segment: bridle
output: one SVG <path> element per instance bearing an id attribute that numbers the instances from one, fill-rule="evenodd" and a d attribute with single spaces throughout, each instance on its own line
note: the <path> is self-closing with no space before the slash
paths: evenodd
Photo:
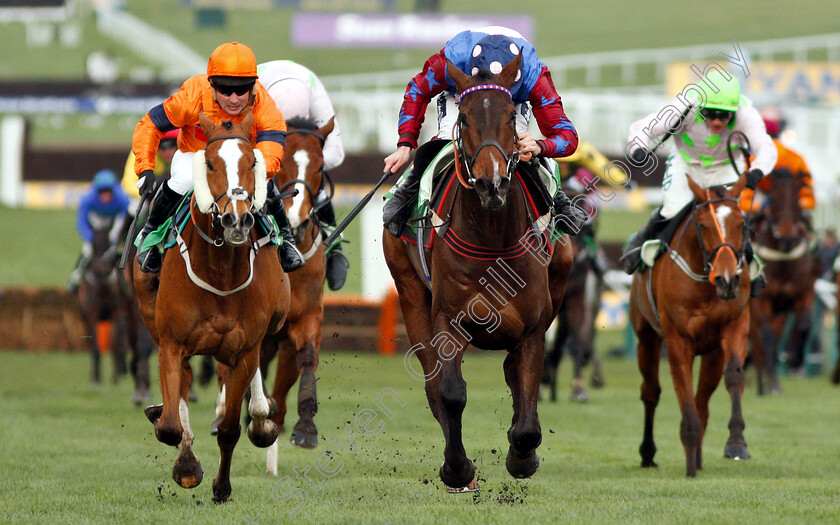
<path id="1" fill-rule="evenodd" d="M 732 197 L 723 196 L 723 187 L 706 189 L 708 200 L 695 206 L 689 218 L 694 227 L 703 261 L 703 274 L 697 274 L 686 267 L 678 263 L 682 270 L 696 281 L 703 281 L 707 280 L 714 285 L 716 274 L 714 266 L 723 250 L 729 250 L 738 261 L 736 274 L 740 274 L 745 261 L 744 246 L 748 232 L 746 220 L 742 225 L 742 239 L 741 248 L 736 248 L 732 243 L 727 242 L 716 213 L 715 204 L 726 202 L 731 202 L 738 211 L 738 200 Z M 718 236 L 722 241 L 709 251 L 704 246 L 701 228 L 697 218 L 699 213 L 704 209 L 708 209 Z M 676 250 L 666 244 L 668 250 L 675 261 L 679 258 L 683 260 Z M 675 244 L 678 247 L 687 228 L 683 228 L 680 233 Z M 718 193 L 718 198 L 711 198 L 711 189 Z"/>
<path id="2" fill-rule="evenodd" d="M 210 217 L 212 233 L 212 238 L 199 227 L 195 220 L 195 214 L 192 209 L 197 207 L 194 193 L 190 201 L 190 212 L 191 218 L 194 228 L 205 241 L 217 247 L 221 246 L 225 243 L 223 235 L 220 235 L 224 227 L 222 223 L 223 210 L 218 203 L 226 194 L 229 198 L 229 202 L 225 205 L 225 210 L 230 205 L 232 201 L 246 201 L 249 206 L 249 212 L 257 212 L 253 196 L 240 186 L 237 186 L 233 188 L 229 188 L 215 197 L 213 201 L 210 209 L 207 213 Z M 250 144 L 250 139 L 242 135 L 223 135 L 206 140 L 205 148 L 214 142 L 224 140 L 244 140 Z"/>
<path id="3" fill-rule="evenodd" d="M 482 149 L 489 146 L 498 149 L 507 164 L 506 175 L 509 179 L 516 170 L 519 160 L 519 153 L 515 146 L 518 141 L 518 137 L 515 127 L 515 122 L 510 122 L 514 127 L 514 148 L 511 154 L 507 154 L 502 146 L 495 139 L 487 139 L 481 142 L 470 157 L 464 150 L 462 133 L 463 119 L 463 112 L 456 119 L 452 133 L 455 157 L 455 171 L 459 181 L 465 188 L 470 189 L 475 187 L 476 179 L 473 175 L 472 167 Z M 491 84 L 483 84 L 468 88 L 457 96 L 456 101 L 459 106 L 464 96 L 478 91 L 489 90 L 501 91 L 513 99 L 510 91 L 502 86 Z M 462 162 L 460 158 L 461 152 L 466 157 Z M 461 172 L 462 164 L 467 177 Z"/>

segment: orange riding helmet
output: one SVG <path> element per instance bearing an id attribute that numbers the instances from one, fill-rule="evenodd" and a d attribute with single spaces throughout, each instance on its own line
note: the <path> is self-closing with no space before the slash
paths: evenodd
<path id="1" fill-rule="evenodd" d="M 217 47 L 211 55 L 208 62 L 207 71 L 208 77 L 222 77 L 257 78 L 257 62 L 254 54 L 248 46 L 237 42 L 233 42 L 223 44 Z"/>

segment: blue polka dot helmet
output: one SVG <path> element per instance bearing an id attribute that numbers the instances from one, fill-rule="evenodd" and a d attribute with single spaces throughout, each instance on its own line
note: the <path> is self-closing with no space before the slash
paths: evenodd
<path id="1" fill-rule="evenodd" d="M 520 50 L 516 43 L 509 37 L 502 35 L 488 35 L 477 42 L 471 51 L 467 73 L 474 76 L 482 69 L 488 69 L 492 74 L 497 75 L 502 71 L 503 67 L 520 54 Z M 520 70 L 517 74 L 514 84 L 511 89 L 513 90 L 518 86 L 522 76 L 521 66 Z"/>

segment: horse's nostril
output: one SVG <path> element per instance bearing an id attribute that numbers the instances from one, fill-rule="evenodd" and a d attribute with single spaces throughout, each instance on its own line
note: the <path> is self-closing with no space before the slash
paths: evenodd
<path id="1" fill-rule="evenodd" d="M 242 217 L 240 222 L 242 227 L 246 229 L 249 229 L 253 227 L 255 222 L 253 215 L 250 213 L 245 213 Z"/>
<path id="2" fill-rule="evenodd" d="M 231 213 L 227 213 L 223 214 L 220 220 L 221 224 L 224 228 L 231 228 L 236 224 L 235 216 Z"/>

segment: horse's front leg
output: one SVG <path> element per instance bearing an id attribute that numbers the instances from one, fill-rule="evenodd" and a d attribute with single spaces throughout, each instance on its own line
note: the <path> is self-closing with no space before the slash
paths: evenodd
<path id="1" fill-rule="evenodd" d="M 269 419 L 270 411 L 270 406 L 269 401 L 265 393 L 261 370 L 258 367 L 250 383 L 250 388 L 251 396 L 249 404 L 249 413 L 251 420 L 247 427 L 248 436 L 251 442 L 256 446 L 260 448 L 264 448 L 268 447 L 274 443 L 279 433 L 279 428 L 273 420 Z"/>
<path id="2" fill-rule="evenodd" d="M 725 353 L 729 358 L 725 365 L 724 376 L 725 385 L 729 393 L 731 401 L 731 416 L 729 422 L 730 435 L 725 446 L 724 457 L 729 459 L 740 460 L 750 459 L 746 441 L 743 434 L 745 427 L 741 403 L 744 390 L 744 371 L 743 367 L 747 349 L 747 334 L 749 322 L 749 318 L 746 314 L 732 330 L 725 331 L 722 343 Z"/>
<path id="3" fill-rule="evenodd" d="M 680 430 L 680 435 L 686 457 L 686 476 L 696 478 L 698 449 L 700 444 L 702 431 L 700 418 L 698 413 L 693 390 L 692 364 L 694 357 L 694 350 L 691 342 L 684 339 L 675 334 L 667 338 L 667 354 L 674 386 L 682 415 Z"/>
<path id="4" fill-rule="evenodd" d="M 239 421 L 243 399 L 246 391 L 258 369 L 259 361 L 259 347 L 255 346 L 245 352 L 234 367 L 227 370 L 224 382 L 225 394 L 224 414 L 218 427 L 217 440 L 220 450 L 220 461 L 219 470 L 213 484 L 213 500 L 217 503 L 227 502 L 231 492 L 230 479 L 230 471 L 233 452 L 241 434 L 241 428 Z"/>
<path id="5" fill-rule="evenodd" d="M 514 478 L 528 478 L 535 473 L 539 465 L 539 459 L 535 451 L 541 442 L 541 429 L 537 412 L 537 404 L 539 388 L 539 380 L 541 376 L 544 356 L 544 333 L 540 330 L 535 330 L 525 336 L 515 349 L 511 350 L 504 363 L 505 379 L 512 393 L 514 411 L 512 425 L 508 431 L 508 438 L 510 445 L 506 461 L 506 469 Z"/>
<path id="6" fill-rule="evenodd" d="M 462 376 L 461 368 L 462 356 L 467 342 L 455 342 L 451 347 L 439 347 L 446 359 L 441 362 L 440 380 L 438 389 L 438 393 L 441 405 L 441 410 L 439 418 L 446 442 L 444 452 L 445 460 L 439 471 L 440 478 L 448 487 L 456 489 L 468 486 L 473 480 L 475 476 L 475 468 L 472 462 L 467 458 L 462 439 L 462 415 L 467 402 L 466 383 Z M 451 350 L 452 354 L 447 353 Z"/>
<path id="7" fill-rule="evenodd" d="M 725 360 L 725 356 L 723 351 L 715 351 L 705 354 L 701 358 L 701 367 L 698 382 L 697 393 L 695 399 L 696 404 L 701 423 L 701 430 L 700 441 L 697 449 L 696 462 L 698 470 L 702 469 L 702 451 L 703 441 L 707 425 L 709 413 L 709 401 L 713 393 L 719 385 L 723 372 Z"/>
<path id="8" fill-rule="evenodd" d="M 188 401 L 193 374 L 188 360 L 184 360 L 184 365 L 182 369 L 178 407 L 180 420 L 183 428 L 182 439 L 178 445 L 179 451 L 179 456 L 173 468 L 173 478 L 182 488 L 193 488 L 199 485 L 203 478 L 203 470 L 198 459 L 192 449 L 194 435 L 190 427 Z"/>
<path id="9" fill-rule="evenodd" d="M 318 443 L 318 431 L 314 421 L 314 416 L 318 409 L 316 383 L 316 373 L 318 365 L 318 347 L 320 343 L 320 330 L 321 316 L 308 315 L 295 326 L 290 328 L 290 340 L 295 344 L 297 368 L 299 372 L 299 387 L 297 408 L 299 419 L 292 430 L 291 439 L 292 444 L 300 447 L 310 449 L 316 448 Z"/>
<path id="10" fill-rule="evenodd" d="M 159 358 L 159 377 L 162 396 L 162 404 L 149 406 L 145 410 L 146 417 L 155 425 L 155 433 L 158 440 L 171 446 L 178 446 L 182 438 L 183 428 L 181 423 L 179 403 L 182 379 L 183 348 L 170 340 L 164 339 L 160 340 Z"/>

